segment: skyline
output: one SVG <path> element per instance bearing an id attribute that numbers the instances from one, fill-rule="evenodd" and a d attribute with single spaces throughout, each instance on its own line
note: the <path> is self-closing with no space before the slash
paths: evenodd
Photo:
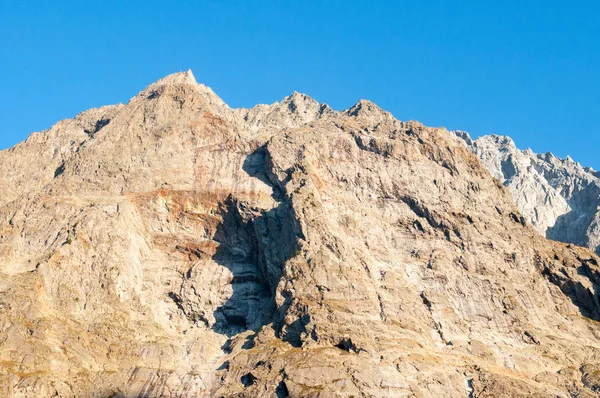
<path id="1" fill-rule="evenodd" d="M 489 135 L 507 136 L 512 139 L 512 137 L 508 134 L 498 134 L 492 133 L 488 134 L 474 135 L 467 131 L 459 129 L 449 129 L 444 126 L 427 126 L 430 127 L 439 127 L 446 128 L 449 132 L 456 131 L 466 132 L 474 139 L 482 136 Z M 57 123 L 63 120 L 71 120 L 79 114 L 93 108 L 89 108 L 81 111 L 71 117 L 68 117 L 57 121 L 51 126 L 43 130 L 31 132 L 25 139 L 26 139 L 32 134 L 41 132 L 50 129 Z M 277 100 L 267 103 L 257 103 L 249 107 L 251 108 L 258 105 L 270 105 L 282 101 L 284 98 L 293 94 L 293 92 Z M 369 100 L 366 98 L 359 98 L 359 99 L 346 107 L 338 109 L 332 108 L 335 111 L 341 112 L 349 109 L 360 100 Z M 306 95 L 315 100 L 320 104 L 329 104 L 311 96 L 305 93 L 299 93 Z M 119 103 L 101 105 L 100 107 L 121 104 L 125 105 L 129 101 L 117 102 Z M 151 84 L 159 80 L 159 79 L 150 83 L 131 96 L 132 98 Z M 421 122 L 418 120 L 409 119 L 405 120 L 400 119 L 390 112 L 397 119 L 404 122 L 411 121 Z M 518 143 L 515 142 L 516 148 L 523 151 L 527 150 L 531 150 L 531 148 L 525 148 L 519 147 Z M 557 155 L 551 151 L 541 152 L 533 152 L 537 154 L 544 154 L 549 153 Z M 584 167 L 592 167 L 587 165 L 582 164 L 575 159 L 570 159 Z M 213 88 L 204 82 L 197 80 L 197 83 L 203 84 L 211 89 Z M 219 94 L 215 90 L 215 94 L 229 105 Z M 559 158 L 564 159 L 571 157 L 570 155 L 563 156 L 565 157 L 558 156 Z M 186 72 L 186 70 L 181 70 L 172 74 Z M 6 148 L 0 148 L 0 151 L 12 148 L 8 147 Z M 193 75 L 193 69 L 187 69 L 187 71 L 191 71 Z M 16 145 L 25 140 L 23 140 L 14 144 Z M 384 110 L 389 112 L 389 110 L 381 108 Z M 233 108 L 240 108 L 238 107 L 230 107 Z"/>
<path id="2" fill-rule="evenodd" d="M 458 5 L 445 2 L 385 1 L 373 5 L 358 3 L 349 8 L 344 1 L 319 2 L 259 4 L 225 1 L 214 4 L 202 2 L 165 5 L 157 1 L 123 3 L 111 0 L 98 4 L 27 2 L 0 2 L 0 34 L 5 38 L 0 45 L 2 88 L 0 92 L 0 149 L 5 149 L 27 138 L 33 132 L 47 129 L 60 120 L 70 118 L 87 109 L 126 101 L 149 84 L 176 71 L 192 69 L 198 81 L 208 85 L 231 107 L 251 107 L 259 103 L 273 103 L 297 90 L 338 110 L 347 108 L 360 99 L 369 99 L 401 120 L 416 120 L 426 125 L 466 131 L 474 137 L 490 134 L 511 136 L 520 150 L 530 148 L 537 153 L 551 152 L 564 159 L 567 155 L 583 165 L 600 169 L 595 148 L 600 146 L 600 136 L 595 117 L 600 111 L 597 94 L 600 89 L 600 52 L 599 5 L 586 1 L 565 5 L 557 1 L 508 2 L 484 5 L 474 1 L 463 1 Z"/>

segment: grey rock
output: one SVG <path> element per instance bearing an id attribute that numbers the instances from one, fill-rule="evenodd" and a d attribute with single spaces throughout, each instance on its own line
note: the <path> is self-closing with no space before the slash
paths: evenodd
<path id="1" fill-rule="evenodd" d="M 535 154 L 529 149 L 519 151 L 511 139 L 505 136 L 489 135 L 472 140 L 466 132 L 453 132 L 464 141 L 470 150 L 477 154 L 490 173 L 511 190 L 515 202 L 527 220 L 542 234 L 551 239 L 587 247 L 597 252 L 600 252 L 600 181 L 598 173 L 589 167 L 584 167 L 570 158 L 560 159 L 551 153 Z"/>

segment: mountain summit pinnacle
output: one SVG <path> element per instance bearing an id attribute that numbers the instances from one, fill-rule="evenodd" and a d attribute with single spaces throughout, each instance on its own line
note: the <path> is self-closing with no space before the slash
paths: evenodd
<path id="1" fill-rule="evenodd" d="M 167 91 L 174 95 L 179 96 L 174 92 L 178 92 L 185 97 L 192 97 L 197 96 L 208 105 L 210 109 L 219 112 L 223 112 L 223 109 L 230 109 L 217 94 L 209 87 L 197 82 L 191 69 L 171 74 L 149 85 L 136 96 L 131 99 L 151 99 L 161 95 Z"/>
<path id="2" fill-rule="evenodd" d="M 151 84 L 144 89 L 140 94 L 144 96 L 157 90 L 164 87 L 185 85 L 195 87 L 200 86 L 197 82 L 191 70 L 188 70 L 184 72 L 179 72 L 168 75 Z"/>
<path id="3" fill-rule="evenodd" d="M 196 85 L 198 84 L 191 69 L 187 69 L 189 70 L 185 71 L 178 72 L 168 75 L 154 83 L 150 86 L 170 85 L 179 84 L 185 84 Z"/>

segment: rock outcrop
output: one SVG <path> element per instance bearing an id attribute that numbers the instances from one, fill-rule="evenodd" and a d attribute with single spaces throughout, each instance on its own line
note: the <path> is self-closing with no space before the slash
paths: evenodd
<path id="1" fill-rule="evenodd" d="M 463 140 L 470 150 L 477 154 L 481 161 L 491 174 L 511 190 L 515 203 L 526 219 L 542 234 L 551 239 L 587 247 L 600 254 L 600 174 L 589 167 L 583 167 L 569 157 L 562 159 L 558 158 L 551 153 L 541 155 L 533 153 L 530 149 L 518 150 L 510 137 L 491 135 L 472 140 L 467 133 L 458 131 L 453 133 Z"/>
<path id="2" fill-rule="evenodd" d="M 461 142 L 445 130 L 399 121 L 367 100 L 339 113 L 297 92 L 274 105 L 232 110 L 189 72 L 171 75 L 145 89 L 127 104 L 89 111 L 36 135 L 11 150 L 0 152 L 0 355 L 0 392 L 6 397 L 200 397 L 204 396 L 291 397 L 595 397 L 600 389 L 599 258 L 586 249 L 545 239 L 524 220 L 508 192 Z"/>

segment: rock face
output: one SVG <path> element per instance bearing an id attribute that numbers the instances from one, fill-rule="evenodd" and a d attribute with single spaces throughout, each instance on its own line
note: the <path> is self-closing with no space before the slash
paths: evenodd
<path id="1" fill-rule="evenodd" d="M 512 201 L 511 195 L 451 133 L 412 122 L 402 123 L 367 100 L 339 113 L 297 92 L 274 105 L 232 110 L 188 72 L 172 75 L 148 87 L 125 105 L 89 110 L 0 154 L 0 395 L 10 397 L 205 397 L 213 396 L 280 397 L 595 397 L 600 389 L 599 258 L 586 249 L 545 239 L 527 224 Z"/>
<path id="2" fill-rule="evenodd" d="M 481 161 L 491 174 L 511 190 L 515 203 L 526 219 L 542 234 L 551 239 L 587 247 L 600 254 L 600 174 L 589 167 L 583 167 L 570 158 L 560 159 L 549 153 L 542 155 L 536 154 L 529 150 L 519 151 L 510 137 L 491 135 L 472 140 L 466 132 L 453 132 L 463 140 L 470 150 L 477 154 Z"/>

